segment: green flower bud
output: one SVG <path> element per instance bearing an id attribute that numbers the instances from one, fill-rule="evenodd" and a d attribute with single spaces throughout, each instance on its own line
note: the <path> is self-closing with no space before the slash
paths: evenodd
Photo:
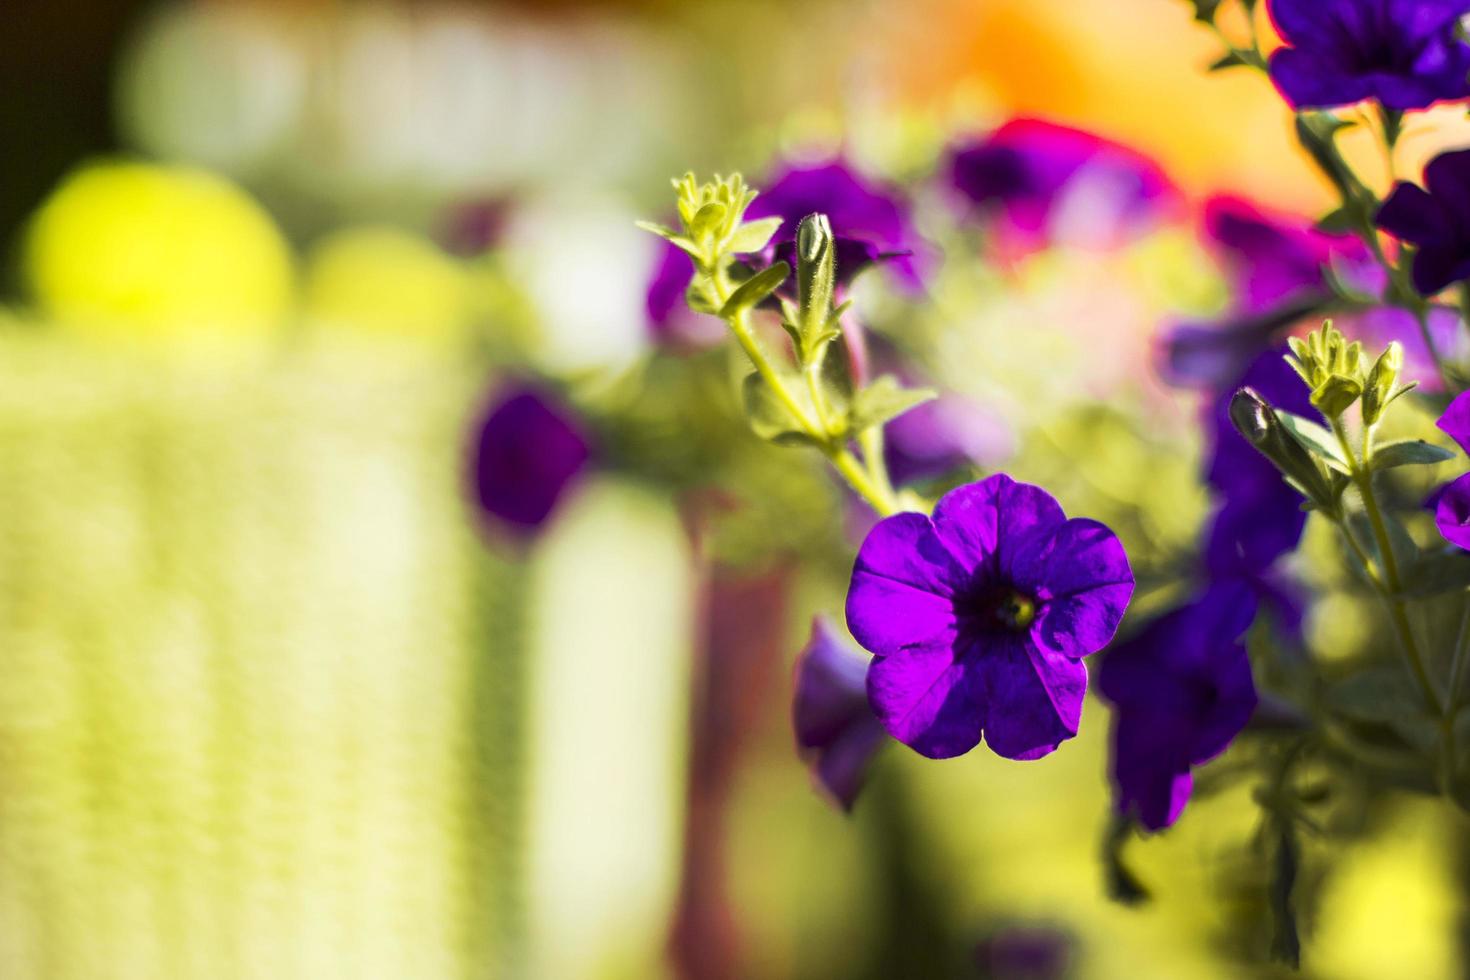
<path id="1" fill-rule="evenodd" d="M 1264 455 L 1316 505 L 1332 513 L 1337 507 L 1337 496 L 1325 467 L 1282 424 L 1274 409 L 1253 389 L 1246 387 L 1236 391 L 1229 405 L 1229 416 L 1237 431 Z"/>
<path id="2" fill-rule="evenodd" d="M 1378 422 L 1392 397 L 1404 362 L 1403 347 L 1398 341 L 1392 341 L 1371 368 L 1363 393 L 1362 416 L 1365 424 L 1372 425 Z"/>
<path id="3" fill-rule="evenodd" d="M 825 214 L 815 213 L 804 218 L 797 229 L 797 260 L 798 303 L 801 335 L 809 342 L 825 331 L 832 312 L 836 276 L 835 257 L 835 241 L 829 220 Z"/>
<path id="4" fill-rule="evenodd" d="M 1364 389 L 1362 384 L 1356 379 L 1339 374 L 1331 374 L 1311 393 L 1310 401 L 1328 419 L 1337 418 L 1357 401 Z"/>

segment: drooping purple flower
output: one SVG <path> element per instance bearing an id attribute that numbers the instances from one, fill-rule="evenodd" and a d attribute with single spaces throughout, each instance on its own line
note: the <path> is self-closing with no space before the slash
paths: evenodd
<path id="1" fill-rule="evenodd" d="M 1082 659 L 1110 641 L 1132 595 L 1133 577 L 1123 546 L 1110 529 L 1093 520 L 1066 517 L 1057 501 L 1042 489 L 998 474 L 950 491 L 938 503 L 932 517 L 908 512 L 881 520 L 866 537 L 856 559 L 846 603 L 847 625 L 859 643 L 875 655 L 866 677 L 869 702 L 887 732 L 929 758 L 947 758 L 968 752 L 984 737 L 994 753 L 1012 759 L 1039 759 L 1076 734 L 1087 677 Z"/>
<path id="2" fill-rule="evenodd" d="M 836 261 L 839 285 L 849 283 L 859 272 L 881 261 L 893 274 L 898 285 L 916 292 L 924 284 L 928 250 L 913 228 L 907 201 L 898 192 L 866 179 L 843 160 L 835 160 L 821 165 L 782 167 L 764 187 L 746 213 L 749 220 L 780 216 L 782 222 L 765 251 L 753 263 L 762 266 L 781 259 L 794 266 L 796 228 L 805 216 L 819 212 L 828 215 L 837 242 Z M 664 242 L 647 293 L 647 309 L 650 323 L 662 339 L 680 339 L 699 344 L 721 336 L 719 324 L 703 325 L 684 307 L 684 294 L 695 271 L 691 259 L 676 247 Z"/>
<path id="3" fill-rule="evenodd" d="M 1271 54 L 1269 73 L 1284 98 L 1296 109 L 1337 107 L 1375 98 L 1387 108 L 1400 110 L 1423 109 L 1437 102 L 1470 97 L 1470 49 L 1458 34 L 1459 19 L 1470 10 L 1470 0 L 1269 0 L 1268 11 L 1286 46 Z"/>
<path id="4" fill-rule="evenodd" d="M 1136 636 L 1114 648 L 1103 661 L 1098 680 L 1100 693 L 1114 705 L 1111 769 L 1119 812 L 1132 815 L 1146 828 L 1157 831 L 1176 822 L 1192 790 L 1191 769 L 1219 755 L 1248 723 L 1258 701 L 1242 636 L 1255 618 L 1256 599 L 1249 589 L 1234 583 L 1213 586 L 1193 601 L 1158 618 Z"/>
<path id="5" fill-rule="evenodd" d="M 1021 118 L 1006 123 L 984 138 L 954 148 L 948 167 L 950 184 L 965 198 L 984 209 L 1000 215 L 1022 249 L 1035 249 L 1054 241 L 1109 247 L 1149 232 L 1180 206 L 1180 193 L 1158 165 L 1136 151 L 1088 132 L 1037 119 Z"/>
<path id="6" fill-rule="evenodd" d="M 1412 278 L 1415 288 L 1424 296 L 1432 296 L 1455 282 L 1470 278 L 1470 150 L 1461 150 L 1438 155 L 1424 168 L 1425 189 L 1406 182 L 1399 183 L 1379 210 L 1376 219 L 1377 226 L 1400 240 L 1419 246 L 1413 258 Z"/>
<path id="7" fill-rule="evenodd" d="M 850 811 L 865 781 L 872 758 L 888 738 L 869 705 L 866 690 L 867 661 L 840 639 L 832 624 L 820 617 L 814 619 L 811 638 L 797 661 L 793 720 L 799 752 L 810 761 L 815 779 L 844 809 Z"/>
<path id="8" fill-rule="evenodd" d="M 1461 548 L 1470 549 L 1470 472 L 1439 488 L 1431 502 L 1437 528 L 1446 540 Z M 1435 424 L 1457 442 L 1463 451 L 1470 455 L 1470 392 L 1463 392 L 1454 399 Z"/>
<path id="9" fill-rule="evenodd" d="M 567 411 L 551 396 L 533 388 L 516 386 L 498 393 L 475 427 L 471 464 L 475 498 L 484 512 L 515 528 L 528 531 L 539 526 L 549 517 L 563 493 L 587 465 L 590 455 L 589 442 Z"/>

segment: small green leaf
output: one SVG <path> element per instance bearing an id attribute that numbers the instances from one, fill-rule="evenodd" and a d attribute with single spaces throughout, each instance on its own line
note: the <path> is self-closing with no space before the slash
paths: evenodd
<path id="1" fill-rule="evenodd" d="M 759 373 L 748 374 L 742 384 L 742 393 L 748 422 L 753 432 L 762 439 L 784 445 L 809 445 L 815 443 L 799 420 Z M 791 373 L 782 371 L 782 379 L 786 389 L 805 410 L 810 410 L 800 379 Z"/>
<path id="2" fill-rule="evenodd" d="M 1355 225 L 1355 216 L 1348 208 L 1339 207 L 1321 218 L 1317 223 L 1318 230 L 1328 234 L 1339 235 L 1353 232 Z"/>
<path id="3" fill-rule="evenodd" d="M 1407 465 L 1430 465 L 1439 463 L 1453 458 L 1454 454 L 1442 447 L 1420 440 L 1409 439 L 1383 444 L 1375 449 L 1372 461 L 1372 468 L 1376 471 Z"/>
<path id="4" fill-rule="evenodd" d="M 634 222 L 636 227 L 659 236 L 682 250 L 696 260 L 700 260 L 700 249 L 695 243 L 681 233 L 664 225 L 658 223 L 639 220 Z"/>
<path id="5" fill-rule="evenodd" d="M 1422 714 L 1424 708 L 1423 701 L 1411 683 L 1402 666 L 1396 664 L 1370 667 L 1352 675 L 1334 685 L 1327 691 L 1327 706 L 1340 714 L 1360 720 L 1390 724 L 1400 719 Z"/>
<path id="6" fill-rule="evenodd" d="M 1332 374 L 1310 396 L 1311 403 L 1329 418 L 1335 418 L 1339 416 L 1358 400 L 1362 393 L 1362 384 L 1354 378 L 1338 374 Z"/>
<path id="7" fill-rule="evenodd" d="M 713 233 L 724 220 L 728 211 L 727 207 L 723 204 L 718 202 L 711 202 L 702 206 L 693 216 L 689 223 L 688 229 L 690 237 L 697 241 L 703 241 Z"/>
<path id="8" fill-rule="evenodd" d="M 1216 72 L 1235 67 L 1247 66 L 1248 62 L 1242 57 L 1240 52 L 1232 50 L 1209 65 L 1207 69 L 1210 72 Z"/>
<path id="9" fill-rule="evenodd" d="M 776 290 L 790 276 L 790 266 L 782 260 L 756 273 L 740 285 L 730 296 L 718 313 L 723 319 L 730 319 L 741 311 L 755 306 Z"/>
<path id="10" fill-rule="evenodd" d="M 712 315 L 718 315 L 719 311 L 712 301 L 702 282 L 696 277 L 687 288 L 685 294 L 686 303 L 694 312 Z"/>
<path id="11" fill-rule="evenodd" d="M 1350 470 L 1340 445 L 1333 433 L 1324 426 L 1298 415 L 1278 409 L 1275 414 L 1289 434 L 1311 454 L 1322 461 L 1331 469 L 1343 474 L 1348 474 Z"/>
<path id="12" fill-rule="evenodd" d="M 727 244 L 727 251 L 733 254 L 742 254 L 760 251 L 766 247 L 772 237 L 780 226 L 782 219 L 777 216 L 744 223 L 734 232 Z"/>
<path id="13" fill-rule="evenodd" d="M 1408 597 L 1423 597 L 1460 592 L 1470 588 L 1470 553 L 1456 547 L 1422 553 L 1414 562 L 1407 565 L 1403 574 L 1401 595 Z"/>
<path id="14" fill-rule="evenodd" d="M 937 397 L 937 391 L 925 388 L 904 389 L 893 375 L 883 375 L 857 393 L 854 399 L 849 426 L 852 431 L 859 432 L 871 426 L 881 425 L 919 405 Z"/>

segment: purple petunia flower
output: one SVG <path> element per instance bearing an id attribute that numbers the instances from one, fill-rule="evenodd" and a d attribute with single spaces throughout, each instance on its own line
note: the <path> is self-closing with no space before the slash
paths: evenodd
<path id="1" fill-rule="evenodd" d="M 471 462 L 476 501 L 485 512 L 507 524 L 523 530 L 535 529 L 545 521 L 570 483 L 582 472 L 590 457 L 589 443 L 577 425 L 551 397 L 535 389 L 518 387 L 499 393 L 476 427 Z"/>
<path id="2" fill-rule="evenodd" d="M 1430 501 L 1438 530 L 1447 541 L 1461 548 L 1470 549 L 1470 473 L 1466 473 L 1440 488 Z M 1464 392 L 1455 398 L 1435 424 L 1454 439 L 1466 453 L 1470 455 L 1470 392 Z"/>
<path id="3" fill-rule="evenodd" d="M 816 780 L 845 810 L 850 811 L 866 779 L 870 762 L 888 738 L 868 703 L 866 688 L 867 662 L 839 638 L 832 624 L 820 617 L 813 621 L 811 638 L 797 661 L 793 720 L 799 751 L 810 760 Z"/>
<path id="4" fill-rule="evenodd" d="M 1424 296 L 1432 296 L 1453 283 L 1470 277 L 1470 149 L 1440 154 L 1425 167 L 1424 180 L 1427 190 L 1406 182 L 1399 183 L 1379 210 L 1376 219 L 1377 226 L 1400 240 L 1419 246 L 1412 263 L 1412 278 L 1415 288 Z"/>
<path id="5" fill-rule="evenodd" d="M 1191 769 L 1220 754 L 1249 721 L 1258 701 L 1242 636 L 1255 618 L 1256 598 L 1240 584 L 1215 585 L 1196 600 L 1153 621 L 1139 635 L 1117 646 L 1103 661 L 1098 680 L 1100 693 L 1115 706 L 1111 767 L 1119 812 L 1133 814 L 1146 829 L 1159 830 L 1176 822 L 1192 790 Z"/>
<path id="6" fill-rule="evenodd" d="M 955 148 L 949 164 L 949 182 L 963 196 L 975 204 L 997 209 L 1023 250 L 1036 249 L 1056 240 L 1109 247 L 1149 232 L 1180 205 L 1180 194 L 1158 165 L 1136 151 L 1088 132 L 1036 119 L 1021 118 L 1008 122 L 983 139 Z"/>
<path id="7" fill-rule="evenodd" d="M 1436 102 L 1470 97 L 1470 49 L 1458 34 L 1459 19 L 1470 10 L 1470 0 L 1269 0 L 1268 9 L 1279 34 L 1288 45 L 1271 54 L 1269 72 L 1283 97 L 1296 109 L 1343 106 L 1372 98 L 1395 110 L 1425 109 Z"/>
<path id="8" fill-rule="evenodd" d="M 929 758 L 963 755 L 984 739 L 998 756 L 1035 760 L 1076 734 L 1087 677 L 1082 659 L 1110 642 L 1132 594 L 1134 579 L 1122 544 L 1108 527 L 1089 519 L 1068 519 L 1055 499 L 1041 489 L 998 474 L 951 491 L 938 502 L 932 517 L 909 512 L 880 520 L 864 540 L 855 563 L 846 603 L 848 627 L 860 644 L 875 655 L 867 674 L 868 701 L 888 733 Z"/>
<path id="9" fill-rule="evenodd" d="M 767 184 L 746 213 L 749 220 L 778 216 L 784 220 L 760 260 L 761 266 L 782 258 L 793 266 L 796 228 L 805 216 L 819 212 L 828 216 L 836 237 L 836 260 L 839 283 L 845 284 L 866 267 L 882 261 L 893 273 L 898 284 L 914 292 L 923 287 L 927 251 L 914 230 L 906 201 L 895 191 L 865 180 L 845 162 L 838 160 L 817 166 L 784 168 Z M 722 337 L 722 327 L 707 318 L 695 318 L 684 305 L 684 294 L 694 273 L 693 261 L 676 247 L 664 242 L 647 294 L 647 310 L 650 322 L 661 339 L 679 339 L 699 346 Z"/>

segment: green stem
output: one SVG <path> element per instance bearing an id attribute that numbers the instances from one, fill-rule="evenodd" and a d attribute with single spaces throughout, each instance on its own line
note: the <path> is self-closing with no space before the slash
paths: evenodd
<path id="1" fill-rule="evenodd" d="M 806 433 L 811 437 L 834 468 L 879 516 L 889 516 L 900 511 L 885 470 L 880 478 L 875 478 L 873 466 L 882 466 L 881 452 L 865 466 L 844 443 L 833 439 L 826 426 L 818 379 L 812 370 L 820 371 L 820 362 L 803 366 L 818 420 L 814 422 L 805 409 L 790 391 L 756 337 L 750 322 L 748 311 L 743 310 L 725 320 L 756 371 Z M 732 288 L 725 272 L 721 270 L 710 276 L 711 290 L 721 307 L 729 297 Z"/>
<path id="2" fill-rule="evenodd" d="M 1446 714 L 1452 716 L 1462 704 L 1462 689 L 1467 660 L 1470 660 L 1470 592 L 1467 592 L 1465 607 L 1461 618 L 1451 665 L 1449 687 L 1447 693 L 1447 707 Z"/>
<path id="3" fill-rule="evenodd" d="M 1329 420 L 1351 470 L 1351 476 L 1362 498 L 1377 548 L 1383 572 L 1378 590 L 1387 607 L 1406 659 L 1427 706 L 1435 716 L 1443 716 L 1444 710 L 1426 669 L 1402 597 L 1402 582 L 1397 560 L 1372 483 L 1372 427 L 1364 427 L 1361 460 L 1355 455 L 1340 417 Z"/>

